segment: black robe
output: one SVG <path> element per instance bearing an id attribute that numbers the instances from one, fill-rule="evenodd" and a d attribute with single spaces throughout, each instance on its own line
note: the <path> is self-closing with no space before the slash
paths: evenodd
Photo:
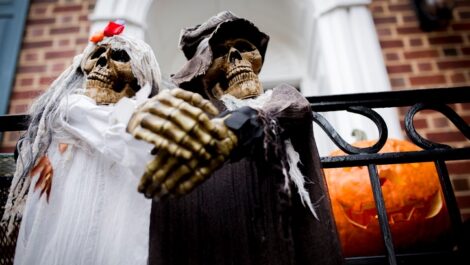
<path id="1" fill-rule="evenodd" d="M 291 185 L 292 196 L 282 190 L 285 179 L 281 171 L 279 161 L 265 161 L 263 152 L 257 152 L 238 161 L 226 164 L 192 192 L 182 198 L 153 203 L 151 215 L 149 255 L 149 264 L 154 265 L 186 264 L 203 265 L 240 264 L 246 265 L 333 264 L 341 264 L 342 260 L 340 246 L 336 232 L 329 199 L 313 135 L 310 106 L 307 100 L 294 88 L 287 85 L 282 85 L 275 88 L 270 101 L 263 110 L 267 117 L 276 119 L 283 132 L 283 137 L 289 137 L 302 162 L 301 169 L 308 183 L 306 187 L 320 219 L 315 219 L 307 207 L 302 205 L 295 186 Z"/>

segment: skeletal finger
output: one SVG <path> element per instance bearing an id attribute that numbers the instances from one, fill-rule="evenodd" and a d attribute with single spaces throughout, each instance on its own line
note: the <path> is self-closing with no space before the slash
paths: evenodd
<path id="1" fill-rule="evenodd" d="M 180 181 L 182 179 L 186 176 L 190 174 L 192 170 L 186 165 L 183 164 L 171 171 L 170 175 L 161 185 L 160 189 L 157 189 L 154 194 L 154 198 L 162 199 L 168 195 L 172 194 L 175 188 L 176 188 Z"/>
<path id="2" fill-rule="evenodd" d="M 200 127 L 198 124 L 199 120 L 191 114 L 183 111 L 177 108 L 164 104 L 163 104 L 157 108 L 150 108 L 149 112 L 156 115 L 162 119 L 167 120 L 175 124 L 180 128 L 187 133 L 191 133 L 195 135 L 196 139 L 203 144 L 208 144 L 212 137 L 208 130 L 204 126 Z M 198 118 L 201 119 L 203 123 L 207 123 L 210 120 L 206 117 L 203 116 Z"/>
<path id="3" fill-rule="evenodd" d="M 162 163 L 160 163 L 158 168 L 152 176 L 150 184 L 146 187 L 144 193 L 147 198 L 151 198 L 154 197 L 155 193 L 161 190 L 162 188 L 162 184 L 170 175 L 178 161 L 176 158 L 170 156 L 164 155 L 164 157 L 159 161 Z"/>
<path id="4" fill-rule="evenodd" d="M 219 156 L 211 161 L 208 166 L 204 166 L 196 167 L 193 172 L 193 175 L 189 178 L 182 182 L 178 185 L 174 192 L 175 195 L 180 196 L 186 194 L 190 192 L 196 187 L 203 182 L 217 169 L 225 162 L 225 158 L 223 156 Z"/>
<path id="5" fill-rule="evenodd" d="M 198 121 L 198 122 L 203 124 L 203 127 L 208 129 L 209 131 L 212 130 L 213 125 L 210 121 L 209 117 L 208 116 L 202 109 L 192 105 L 189 103 L 181 99 L 172 96 L 166 97 L 161 96 L 163 97 L 160 97 L 160 102 L 165 105 L 180 109 L 182 111 L 181 112 L 185 113 L 193 119 Z"/>
<path id="6" fill-rule="evenodd" d="M 35 166 L 31 169 L 30 175 L 33 176 L 42 171 L 43 169 L 46 165 L 48 160 L 47 156 L 42 156 L 37 162 Z"/>
<path id="7" fill-rule="evenodd" d="M 138 191 L 142 193 L 144 193 L 147 186 L 150 185 L 152 178 L 153 174 L 155 173 L 157 169 L 162 163 L 161 161 L 164 156 L 162 155 L 158 155 L 151 161 L 146 165 L 146 167 L 145 171 L 140 180 L 138 187 Z"/>
<path id="8" fill-rule="evenodd" d="M 187 91 L 182 89 L 176 88 L 171 91 L 172 95 L 185 101 L 188 102 L 192 105 L 203 110 L 203 111 L 208 113 L 214 116 L 218 115 L 219 112 L 211 102 L 203 98 L 200 94 Z"/>
<path id="9" fill-rule="evenodd" d="M 167 142 L 158 142 L 159 146 L 155 144 L 157 148 L 163 148 L 166 144 L 168 147 L 168 151 L 172 154 L 178 157 L 183 157 L 189 159 L 186 152 L 191 152 L 203 157 L 206 159 L 210 159 L 210 155 L 202 144 L 196 139 L 192 137 L 189 133 L 182 130 L 170 121 L 162 119 L 158 117 L 149 115 L 142 120 L 142 124 L 143 128 L 152 130 L 155 134 L 153 138 L 157 136 L 165 140 Z"/>
<path id="10" fill-rule="evenodd" d="M 145 128 L 140 127 L 135 130 L 134 137 L 138 139 L 141 139 L 153 144 L 156 149 L 165 150 L 171 154 L 175 156 L 185 158 L 183 159 L 188 159 L 192 156 L 192 152 L 183 147 L 178 145 L 173 142 L 171 142 L 166 138 L 158 134 L 156 134 L 149 130 Z"/>

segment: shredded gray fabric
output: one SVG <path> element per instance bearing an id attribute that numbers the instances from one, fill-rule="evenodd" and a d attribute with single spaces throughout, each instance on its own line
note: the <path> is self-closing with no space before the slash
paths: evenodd
<path id="1" fill-rule="evenodd" d="M 29 173 L 39 158 L 46 154 L 52 139 L 53 132 L 58 133 L 57 128 L 54 128 L 54 121 L 61 119 L 66 121 L 67 117 L 58 112 L 61 100 L 70 94 L 77 93 L 84 93 L 84 87 L 86 79 L 83 70 L 84 64 L 96 47 L 95 43 L 89 43 L 82 54 L 75 56 L 71 66 L 69 66 L 33 104 L 29 111 L 30 117 L 29 126 L 23 137 L 18 143 L 17 147 L 19 152 L 15 173 L 10 187 L 9 194 L 1 222 L 8 222 L 8 235 L 13 231 L 15 221 L 21 218 L 31 180 Z M 111 36 L 106 38 L 97 44 L 108 44 L 115 49 L 121 49 L 126 51 L 130 57 L 130 62 L 133 73 L 137 79 L 138 84 L 142 87 L 151 85 L 151 92 L 149 96 L 157 93 L 160 85 L 161 79 L 160 69 L 154 54 L 150 46 L 143 41 L 122 35 Z"/>
<path id="2" fill-rule="evenodd" d="M 284 165 L 282 168 L 282 172 L 285 178 L 285 183 L 283 188 L 286 193 L 290 195 L 290 189 L 289 180 L 293 182 L 297 188 L 302 204 L 308 207 L 314 217 L 318 219 L 317 213 L 315 211 L 308 192 L 305 188 L 305 176 L 301 172 L 298 166 L 300 162 L 300 157 L 297 151 L 295 151 L 290 139 L 284 140 L 284 142 L 288 166 L 289 164 L 289 171 Z M 221 100 L 227 108 L 229 110 L 234 110 L 241 107 L 248 106 L 257 109 L 261 109 L 270 101 L 272 94 L 272 90 L 269 90 L 256 98 L 244 99 L 243 100 L 236 98 L 231 95 L 227 94 L 221 97 Z"/>

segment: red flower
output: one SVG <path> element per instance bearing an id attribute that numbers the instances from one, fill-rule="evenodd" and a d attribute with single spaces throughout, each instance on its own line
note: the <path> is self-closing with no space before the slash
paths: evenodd
<path id="1" fill-rule="evenodd" d="M 109 37 L 116 35 L 119 35 L 123 31 L 125 26 L 123 24 L 119 24 L 111 21 L 111 23 L 110 21 L 106 27 L 105 26 L 104 32 L 104 36 Z"/>
<path id="2" fill-rule="evenodd" d="M 125 25 L 123 20 L 118 20 L 114 21 L 110 21 L 103 31 L 96 32 L 95 34 L 90 37 L 90 41 L 94 43 L 97 43 L 103 40 L 105 36 L 108 37 L 115 36 L 113 35 L 118 35 L 124 31 Z"/>

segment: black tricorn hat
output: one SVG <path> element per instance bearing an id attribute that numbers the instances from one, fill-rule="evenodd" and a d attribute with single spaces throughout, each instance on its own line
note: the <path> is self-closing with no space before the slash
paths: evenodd
<path id="1" fill-rule="evenodd" d="M 259 30 L 253 23 L 246 19 L 237 17 L 232 13 L 228 11 L 224 11 L 212 17 L 204 23 L 191 28 L 182 29 L 179 43 L 179 47 L 183 52 L 188 61 L 177 73 L 171 76 L 172 81 L 178 86 L 184 89 L 204 94 L 204 89 L 200 79 L 205 73 L 212 63 L 213 55 L 212 48 L 227 39 L 232 38 L 242 38 L 248 40 L 256 46 L 262 56 L 263 62 L 269 39 L 269 36 Z"/>

